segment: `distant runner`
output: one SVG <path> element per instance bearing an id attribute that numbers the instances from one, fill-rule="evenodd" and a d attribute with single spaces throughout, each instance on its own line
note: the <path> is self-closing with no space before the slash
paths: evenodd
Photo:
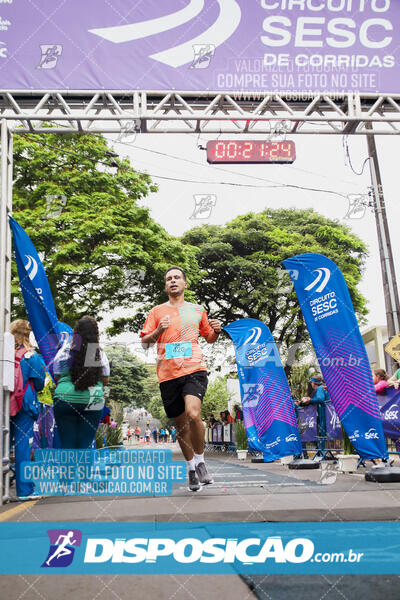
<path id="1" fill-rule="evenodd" d="M 186 275 L 182 269 L 174 266 L 168 269 L 165 275 L 165 289 L 170 300 L 151 309 L 141 332 L 142 344 L 144 348 L 157 342 L 157 371 L 162 399 L 167 416 L 175 419 L 177 430 L 177 438 L 187 463 L 190 491 L 198 491 L 201 485 L 214 483 L 205 465 L 204 454 L 204 426 L 200 417 L 201 403 L 206 392 L 208 380 L 206 366 L 198 341 L 199 334 L 209 343 L 215 343 L 221 330 L 221 323 L 216 319 L 209 319 L 203 307 L 184 301 L 184 292 L 187 286 Z"/>

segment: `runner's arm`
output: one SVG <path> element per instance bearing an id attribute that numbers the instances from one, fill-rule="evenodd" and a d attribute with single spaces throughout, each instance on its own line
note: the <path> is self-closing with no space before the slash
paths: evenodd
<path id="1" fill-rule="evenodd" d="M 148 334 L 142 336 L 141 342 L 144 349 L 146 349 L 153 345 L 154 345 L 161 334 L 161 330 L 160 332 L 157 327 L 154 331 Z"/>
<path id="2" fill-rule="evenodd" d="M 151 333 L 147 334 L 142 333 L 142 337 L 141 341 L 143 349 L 146 349 L 155 343 L 163 332 L 169 327 L 170 323 L 169 317 L 165 315 L 160 321 L 155 329 Z"/>
<path id="3" fill-rule="evenodd" d="M 213 343 L 217 340 L 222 328 L 221 327 L 220 321 L 217 319 L 210 319 L 209 322 L 210 327 L 211 326 L 212 330 L 207 336 L 206 338 L 205 338 L 208 343 Z"/>

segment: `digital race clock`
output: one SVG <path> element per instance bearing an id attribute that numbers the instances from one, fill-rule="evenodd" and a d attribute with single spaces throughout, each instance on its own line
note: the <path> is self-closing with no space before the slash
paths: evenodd
<path id="1" fill-rule="evenodd" d="M 207 141 L 207 163 L 214 163 L 291 163 L 296 159 L 295 150 L 295 145 L 293 141 L 265 141 L 257 140 L 249 141 L 217 140 Z"/>

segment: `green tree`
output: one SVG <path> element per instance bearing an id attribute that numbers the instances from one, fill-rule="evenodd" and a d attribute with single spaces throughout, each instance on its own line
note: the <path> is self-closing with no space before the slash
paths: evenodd
<path id="1" fill-rule="evenodd" d="M 123 408 L 121 404 L 112 400 L 108 400 L 108 405 L 110 409 L 110 419 L 116 424 L 113 426 L 101 423 L 96 432 L 96 447 L 99 449 L 107 447 L 116 447 L 123 443 L 122 427 L 123 415 Z"/>
<path id="2" fill-rule="evenodd" d="M 100 312 L 115 308 L 132 307 L 133 303 L 149 301 L 161 293 L 163 274 L 166 268 L 177 262 L 189 269 L 196 265 L 191 248 L 186 248 L 151 219 L 148 209 L 140 206 L 139 201 L 157 189 L 147 174 L 137 172 L 127 160 L 109 160 L 107 142 L 102 135 L 55 135 L 50 133 L 45 135 L 16 135 L 14 139 L 14 165 L 13 214 L 31 238 L 43 261 L 54 299 L 59 319 L 72 325 L 77 318 L 87 313 L 99 318 Z M 16 273 L 14 268 L 12 289 L 13 297 L 13 317 L 25 316 Z M 131 318 L 118 324 L 117 329 L 131 324 Z M 144 307 L 137 321 L 142 323 Z"/>
<path id="3" fill-rule="evenodd" d="M 226 383 L 226 377 L 218 377 L 208 385 L 207 391 L 202 402 L 201 417 L 207 419 L 212 412 L 216 418 L 218 417 L 220 412 L 228 408 L 228 402 L 230 398 Z"/>
<path id="4" fill-rule="evenodd" d="M 146 377 L 143 381 L 144 393 L 146 398 L 150 399 L 155 396 L 160 396 L 159 384 L 155 365 L 147 364 L 145 366 L 146 373 Z M 142 404 L 143 407 L 147 409 L 147 405 Z"/>
<path id="5" fill-rule="evenodd" d="M 146 405 L 150 399 L 150 395 L 145 388 L 145 384 L 148 377 L 148 372 L 145 364 L 132 354 L 129 349 L 121 345 L 112 345 L 105 348 L 106 355 L 112 364 L 109 385 L 109 397 L 111 401 L 125 405 L 134 405 L 138 408 Z"/>
<path id="6" fill-rule="evenodd" d="M 162 426 L 164 427 L 168 426 L 172 424 L 173 420 L 169 419 L 166 414 L 164 409 L 162 400 L 160 395 L 156 395 L 151 398 L 148 404 L 148 410 L 154 419 L 160 420 Z"/>
<path id="7" fill-rule="evenodd" d="M 361 321 L 367 312 L 365 300 L 357 289 L 366 255 L 366 248 L 363 242 L 352 233 L 347 226 L 326 218 L 311 210 L 282 209 L 278 210 L 269 209 L 257 214 L 251 213 L 240 216 L 224 226 L 203 225 L 186 232 L 182 239 L 183 243 L 197 247 L 197 259 L 201 269 L 200 276 L 193 281 L 192 288 L 198 299 L 212 316 L 221 319 L 224 324 L 246 317 L 261 320 L 267 324 L 276 341 L 281 344 L 281 352 L 287 355 L 290 347 L 294 352 L 289 362 L 293 362 L 301 353 L 301 345 L 309 338 L 295 293 L 280 261 L 305 252 L 314 252 L 326 255 L 338 265 L 345 277 L 356 312 Z"/>
<path id="8" fill-rule="evenodd" d="M 297 364 L 291 367 L 289 378 L 289 383 L 292 395 L 298 400 L 308 395 L 308 382 L 311 377 L 318 376 L 322 375 L 315 369 L 315 365 L 305 364 Z"/>

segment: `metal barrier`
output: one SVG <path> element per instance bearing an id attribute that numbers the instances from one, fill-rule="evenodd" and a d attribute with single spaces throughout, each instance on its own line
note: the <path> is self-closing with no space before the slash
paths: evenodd
<path id="1" fill-rule="evenodd" d="M 222 424 L 211 427 L 205 427 L 205 449 L 209 451 L 220 452 L 236 452 L 235 432 L 233 424 L 221 425 Z"/>

